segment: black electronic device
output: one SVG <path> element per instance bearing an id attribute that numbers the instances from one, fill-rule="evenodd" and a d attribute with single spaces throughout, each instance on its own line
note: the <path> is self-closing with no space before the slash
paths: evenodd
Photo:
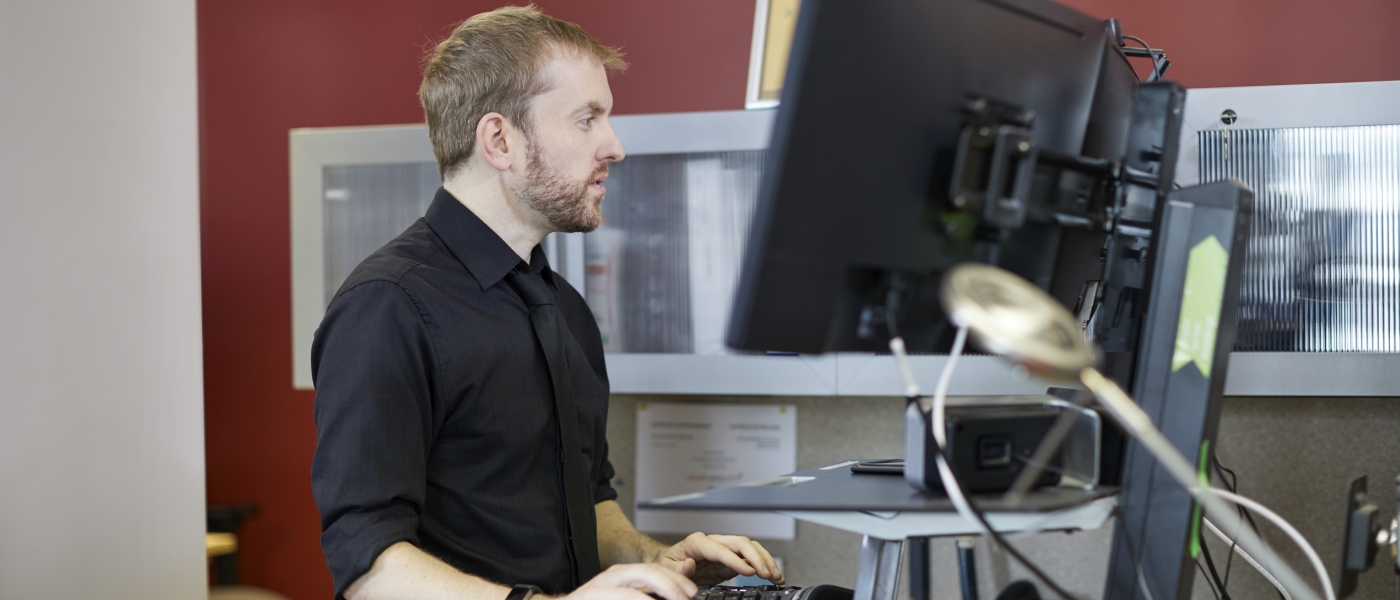
<path id="1" fill-rule="evenodd" d="M 1138 115 L 1136 77 L 1103 22 L 1047 1 L 915 0 L 877 3 L 819 0 L 803 3 L 727 339 L 734 348 L 767 351 L 886 351 L 893 320 L 911 352 L 945 350 L 952 337 L 935 296 L 940 274 L 958 262 L 973 260 L 997 264 L 1034 282 L 1089 318 L 1097 301 L 1113 293 L 1100 326 L 1123 341 L 1110 351 L 1131 350 L 1146 244 L 1134 238 L 1151 222 L 1154 192 L 1170 182 L 1175 141 L 1173 131 L 1158 132 L 1151 147 L 1132 149 L 1134 124 L 1162 125 L 1180 105 L 1160 107 L 1164 115 Z M 1160 83 L 1158 96 L 1181 97 L 1180 87 Z"/>
<path id="2" fill-rule="evenodd" d="M 891 337 L 901 337 L 910 352 L 944 352 L 954 338 L 936 293 L 943 275 L 960 262 L 995 264 L 1036 284 L 1069 309 L 1102 352 L 1101 371 L 1132 395 L 1183 456 L 1197 459 L 1215 439 L 1252 193 L 1230 182 L 1172 190 L 1186 91 L 1171 82 L 1139 83 L 1120 44 L 1121 29 L 1046 0 L 908 0 L 870 3 L 845 0 L 803 1 L 727 338 L 733 348 L 761 351 L 887 351 Z M 1105 447 L 1101 463 L 1123 466 L 1101 471 L 1100 484 L 1123 485 L 1105 598 L 1176 597 L 1189 593 L 1193 576 L 1186 543 L 1193 512 L 1191 498 L 1140 449 L 1129 443 L 1126 450 Z M 1171 348 L 1180 315 L 1185 272 L 1200 243 L 1212 236 L 1217 242 L 1206 255 L 1225 280 L 1219 306 L 1204 307 L 1220 323 L 1216 344 L 1200 348 L 1193 369 L 1172 364 Z M 1148 50 L 1157 80 L 1167 65 L 1160 50 Z"/>
<path id="3" fill-rule="evenodd" d="M 854 593 L 852 589 L 827 584 L 806 587 L 767 585 L 741 586 L 701 585 L 691 600 L 852 600 Z"/>
<path id="4" fill-rule="evenodd" d="M 1005 492 L 1026 465 L 1037 446 L 1055 423 L 1061 411 L 1044 405 L 1001 405 L 979 406 L 949 406 L 945 411 L 945 428 L 950 465 L 967 491 L 974 493 Z M 928 435 L 930 415 L 927 407 L 911 406 L 907 417 L 905 479 L 918 489 L 929 492 L 941 492 L 943 487 L 935 467 L 936 446 Z M 1060 481 L 1059 454 L 1051 458 L 1036 482 L 1035 487 L 1054 485 Z M 909 460 L 910 455 L 922 454 L 922 460 Z"/>

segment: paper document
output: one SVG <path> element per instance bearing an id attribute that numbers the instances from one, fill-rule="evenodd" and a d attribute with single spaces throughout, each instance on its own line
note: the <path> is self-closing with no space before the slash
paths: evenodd
<path id="1" fill-rule="evenodd" d="M 636 499 L 640 501 L 679 495 L 775 477 L 796 471 L 796 405 L 774 405 L 690 403 L 639 403 L 638 407 L 637 434 Z M 710 534 L 734 534 L 763 539 L 792 540 L 795 536 L 794 518 L 759 512 L 700 511 L 637 509 L 636 526 L 642 532 L 687 534 L 698 531 Z"/>

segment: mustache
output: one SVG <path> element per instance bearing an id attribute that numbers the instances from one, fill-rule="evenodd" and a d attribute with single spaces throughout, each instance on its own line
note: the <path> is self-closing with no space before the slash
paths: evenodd
<path id="1" fill-rule="evenodd" d="M 604 163 L 601 167 L 597 168 L 590 176 L 588 180 L 590 182 L 595 181 L 598 177 L 609 174 L 610 168 L 610 164 Z"/>

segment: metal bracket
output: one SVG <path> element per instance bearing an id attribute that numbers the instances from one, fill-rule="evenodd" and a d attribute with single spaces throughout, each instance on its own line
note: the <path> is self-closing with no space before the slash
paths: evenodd
<path id="1" fill-rule="evenodd" d="M 859 562 L 855 591 L 853 600 L 895 600 L 900 578 L 900 572 L 903 560 L 904 540 L 894 541 L 880 539 L 868 535 L 863 538 Z"/>
<path id="2" fill-rule="evenodd" d="M 980 214 L 981 221 L 991 226 L 1004 229 L 1020 228 L 1025 220 L 1030 192 L 1039 149 L 1031 129 L 1034 118 L 1033 112 L 983 98 L 973 98 L 965 106 L 967 121 L 959 139 L 949 193 L 949 197 L 954 208 Z"/>

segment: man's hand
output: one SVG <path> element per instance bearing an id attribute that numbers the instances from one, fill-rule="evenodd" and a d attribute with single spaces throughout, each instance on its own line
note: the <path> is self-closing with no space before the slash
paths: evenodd
<path id="1" fill-rule="evenodd" d="M 646 591 L 663 600 L 690 600 L 698 591 L 697 586 L 677 570 L 663 568 L 657 564 L 636 563 L 611 566 L 563 598 L 567 600 L 653 600 L 653 596 L 648 596 Z"/>
<path id="2" fill-rule="evenodd" d="M 770 553 L 757 542 L 743 536 L 709 535 L 697 532 L 672 546 L 662 549 L 655 559 L 657 563 L 684 575 L 701 584 L 717 584 L 738 575 L 755 575 L 781 586 L 785 581 Z"/>

